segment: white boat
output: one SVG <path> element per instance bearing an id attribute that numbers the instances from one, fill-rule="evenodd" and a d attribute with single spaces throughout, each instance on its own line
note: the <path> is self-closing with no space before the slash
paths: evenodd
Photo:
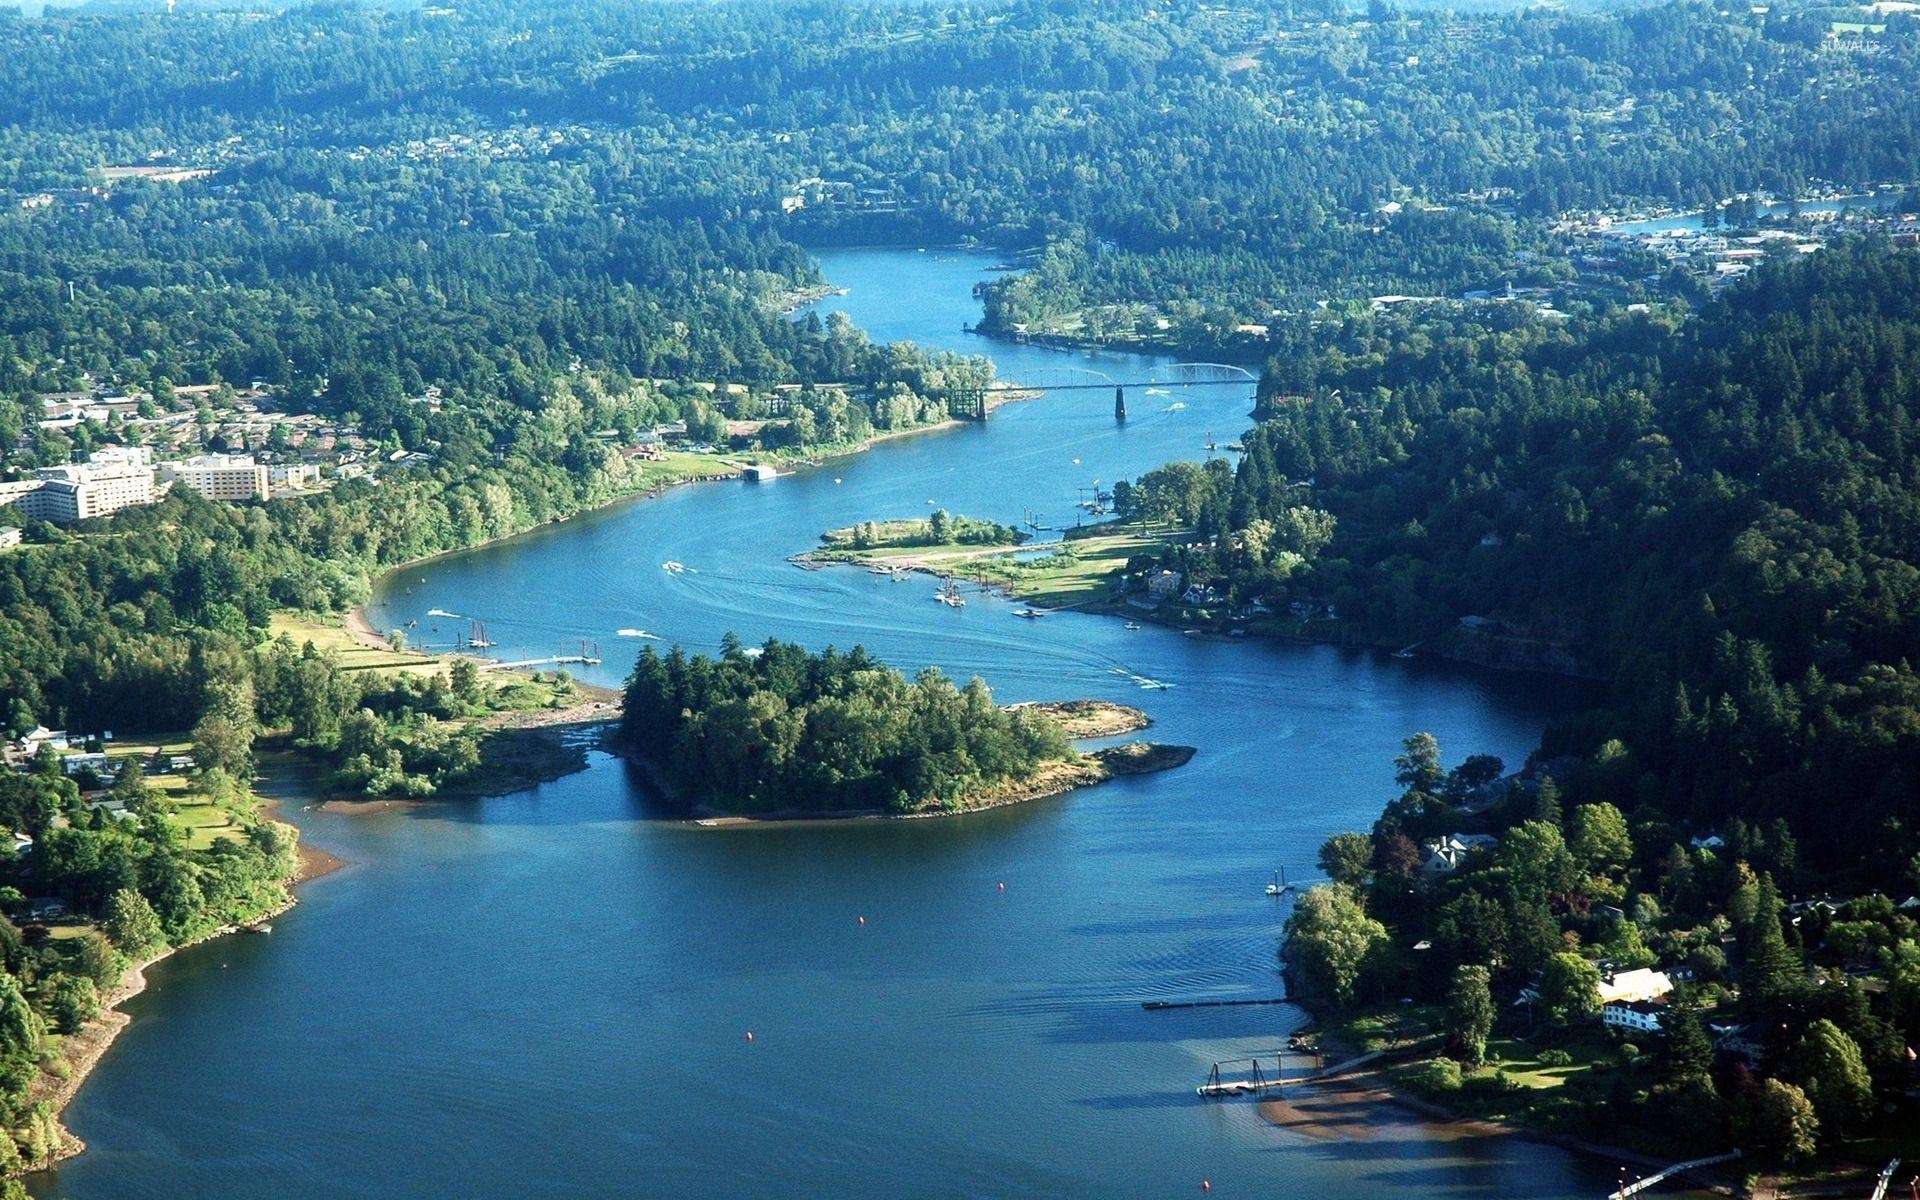
<path id="1" fill-rule="evenodd" d="M 1274 872 L 1273 879 L 1265 889 L 1266 895 L 1273 897 L 1279 897 L 1291 891 L 1291 885 L 1285 882 L 1284 869 Z"/>
<path id="2" fill-rule="evenodd" d="M 1129 621 L 1123 625 L 1123 629 L 1130 631 L 1137 631 L 1142 628 L 1137 622 Z"/>
<path id="3" fill-rule="evenodd" d="M 1014 616 L 1026 619 L 1038 619 L 1046 614 L 1043 611 L 1030 608 L 1022 608 L 1013 613 Z"/>

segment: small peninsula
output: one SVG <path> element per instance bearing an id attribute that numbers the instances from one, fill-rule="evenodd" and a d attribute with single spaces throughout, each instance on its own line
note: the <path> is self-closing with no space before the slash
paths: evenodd
<path id="1" fill-rule="evenodd" d="M 1170 769 L 1190 760 L 1193 748 L 1134 743 L 1083 754 L 1072 743 L 1089 728 L 1120 732 L 1144 727 L 1148 719 L 1136 710 L 1089 700 L 1062 705 L 999 706 L 978 677 L 961 687 L 932 667 L 911 678 L 874 660 L 863 648 L 814 652 L 776 640 L 748 649 L 730 634 L 719 657 L 643 649 L 628 684 L 618 747 L 649 770 L 668 797 L 694 816 L 756 819 L 914 817 L 956 814 L 1055 795 L 1121 776 Z"/>

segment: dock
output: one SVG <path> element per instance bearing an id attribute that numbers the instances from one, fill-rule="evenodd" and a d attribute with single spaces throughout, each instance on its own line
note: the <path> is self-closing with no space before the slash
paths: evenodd
<path id="1" fill-rule="evenodd" d="M 1287 1003 L 1286 998 L 1246 998 L 1244 999 L 1212 999 L 1169 1001 L 1142 1001 L 1141 1006 L 1144 1010 L 1151 1011 L 1246 1006 L 1274 1005 Z"/>
<path id="2" fill-rule="evenodd" d="M 1725 1153 L 1674 1164 L 1654 1174 L 1645 1177 L 1621 1188 L 1610 1196 L 1608 1200 L 1624 1200 L 1675 1176 L 1681 1175 L 1697 1168 L 1734 1160 L 1742 1156 L 1743 1151 L 1736 1149 Z"/>
<path id="3" fill-rule="evenodd" d="M 1331 1066 L 1322 1066 L 1304 1075 L 1292 1078 L 1284 1078 L 1285 1051 L 1276 1050 L 1248 1059 L 1224 1060 L 1213 1064 L 1207 1079 L 1196 1090 L 1197 1095 L 1210 1099 L 1247 1095 L 1258 1096 L 1287 1087 L 1330 1079 L 1381 1058 L 1386 1051 L 1372 1051 Z M 1239 1068 L 1246 1063 L 1246 1072 L 1242 1078 L 1229 1078 L 1222 1075 L 1223 1066 L 1231 1073 Z M 1262 1061 L 1270 1057 L 1275 1065 L 1270 1076 L 1263 1067 Z"/>
<path id="4" fill-rule="evenodd" d="M 498 661 L 485 664 L 486 670 L 504 670 L 530 668 L 552 665 L 599 665 L 603 660 L 597 657 L 577 655 L 568 655 L 509 661 Z"/>
<path id="5" fill-rule="evenodd" d="M 494 661 L 484 664 L 484 670 L 506 670 L 532 668 L 554 665 L 598 665 L 602 662 L 597 641 L 590 642 L 584 639 L 579 644 L 580 648 L 578 653 L 510 661 Z"/>

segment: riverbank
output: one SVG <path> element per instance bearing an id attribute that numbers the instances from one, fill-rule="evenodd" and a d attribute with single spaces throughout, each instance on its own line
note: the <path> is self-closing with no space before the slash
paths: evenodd
<path id="1" fill-rule="evenodd" d="M 1392 1079 L 1388 1061 L 1381 1060 L 1355 1070 L 1292 1086 L 1255 1104 L 1261 1119 L 1276 1128 L 1318 1141 L 1371 1141 L 1390 1137 L 1396 1129 L 1416 1129 L 1421 1140 L 1523 1139 L 1622 1164 L 1647 1175 L 1666 1168 L 1674 1161 L 1513 1121 L 1460 1113 L 1399 1086 Z M 1741 1178 L 1748 1164 L 1740 1161 L 1702 1169 L 1685 1176 L 1703 1189 L 1727 1195 L 1739 1194 Z"/>
<path id="2" fill-rule="evenodd" d="M 1165 543 L 1165 536 L 1112 523 L 1074 529 L 1057 544 L 890 546 L 858 549 L 835 543 L 791 557 L 791 561 L 807 570 L 833 564 L 865 566 L 873 570 L 922 573 L 943 581 L 976 584 L 1039 607 L 1040 615 L 1072 610 L 1176 629 L 1191 637 L 1268 638 L 1300 644 L 1322 644 L 1371 649 L 1408 657 L 1423 655 L 1477 667 L 1603 682 L 1570 647 L 1499 631 L 1456 628 L 1406 647 L 1398 641 L 1360 636 L 1338 621 L 1299 618 L 1265 610 L 1230 616 L 1224 605 L 1192 605 L 1117 591 L 1115 582 L 1137 556 L 1155 557 Z"/>
<path id="3" fill-rule="evenodd" d="M 575 510 L 549 521 L 468 545 L 422 555 L 380 569 L 369 582 L 375 595 L 400 572 L 459 554 L 495 547 L 577 517 L 655 498 L 686 485 L 737 480 L 749 460 L 792 470 L 821 468 L 861 455 L 882 444 L 907 438 L 953 431 L 979 423 L 971 417 L 952 417 L 947 420 L 874 433 L 856 443 L 776 451 L 757 455 L 731 452 L 708 460 L 727 466 L 721 471 L 689 471 Z M 375 627 L 368 613 L 368 602 L 351 606 L 343 615 L 343 622 L 355 641 L 366 649 L 398 654 L 419 654 L 423 660 L 432 657 L 420 651 L 395 650 L 387 635 Z M 1039 398 L 1045 391 L 1008 384 L 990 385 L 983 400 L 988 415 L 1007 404 Z"/>
<path id="4" fill-rule="evenodd" d="M 18 1175 L 46 1169 L 84 1154 L 88 1145 L 64 1124 L 63 1114 L 132 1019 L 120 1006 L 147 990 L 149 969 L 184 949 L 238 933 L 249 932 L 285 914 L 299 903 L 293 888 L 344 868 L 345 861 L 323 850 L 301 844 L 297 847 L 298 864 L 293 874 L 283 881 L 285 898 L 238 923 L 221 926 L 187 942 L 168 947 L 128 965 L 117 984 L 100 995 L 98 1014 L 71 1034 L 61 1036 L 59 1057 L 45 1064 L 27 1093 L 30 1104 L 44 1105 L 53 1147 L 51 1158 L 23 1169 Z M 270 801 L 262 808 L 270 808 L 280 801 Z"/>

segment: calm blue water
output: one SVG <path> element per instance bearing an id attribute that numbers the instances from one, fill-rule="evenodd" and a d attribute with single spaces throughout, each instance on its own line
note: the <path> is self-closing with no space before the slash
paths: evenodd
<path id="1" fill-rule="evenodd" d="M 638 644 L 622 627 L 711 648 L 724 632 L 870 647 L 902 667 L 986 673 L 1005 700 L 1099 695 L 1140 704 L 1156 719 L 1155 736 L 1202 748 L 1186 770 L 957 820 L 717 831 L 657 821 L 623 764 L 596 754 L 589 770 L 518 796 L 356 817 L 292 811 L 308 838 L 354 864 L 309 886 L 273 935 L 198 947 L 160 966 L 126 1033 L 68 1115 L 93 1150 L 38 1187 L 40 1196 L 245 1198 L 728 1196 L 942 1197 L 1195 1195 L 1366 1198 L 1405 1188 L 1438 1198 L 1590 1196 L 1613 1171 L 1522 1141 L 1444 1142 L 1392 1125 L 1370 1141 L 1316 1142 L 1262 1125 L 1249 1104 L 1203 1104 L 1192 1095 L 1211 1061 L 1280 1046 L 1301 1015 L 1287 1006 L 1147 1014 L 1143 998 L 1278 995 L 1274 949 L 1284 909 L 1260 893 L 1276 865 L 1305 872 L 1325 835 L 1368 823 L 1392 788 L 1390 758 L 1408 732 L 1434 730 L 1452 759 L 1484 750 L 1518 761 L 1572 694 L 1567 684 L 1319 647 L 1196 641 L 1088 616 L 1015 621 L 1006 602 L 983 596 L 957 612 L 931 602 L 931 582 L 897 584 L 854 570 L 802 572 L 783 561 L 831 525 L 924 512 L 926 499 L 980 517 L 1070 520 L 1078 487 L 1203 452 L 1209 429 L 1226 441 L 1244 427 L 1250 389 L 1235 383 L 1135 403 L 1136 420 L 1116 429 L 1109 392 L 1067 393 L 998 410 L 989 425 L 890 443 L 864 456 L 767 485 L 705 485 L 600 513 L 393 579 L 377 615 L 390 625 L 440 609 L 484 619 L 506 655 L 550 654 L 567 639 L 598 639 L 609 661 L 591 677 L 617 683 Z M 1166 363 L 999 347 L 959 333 L 988 259 L 953 253 L 850 251 L 822 255 L 843 307 L 877 335 L 993 352 L 1007 377 L 1071 362 L 1130 379 Z"/>

